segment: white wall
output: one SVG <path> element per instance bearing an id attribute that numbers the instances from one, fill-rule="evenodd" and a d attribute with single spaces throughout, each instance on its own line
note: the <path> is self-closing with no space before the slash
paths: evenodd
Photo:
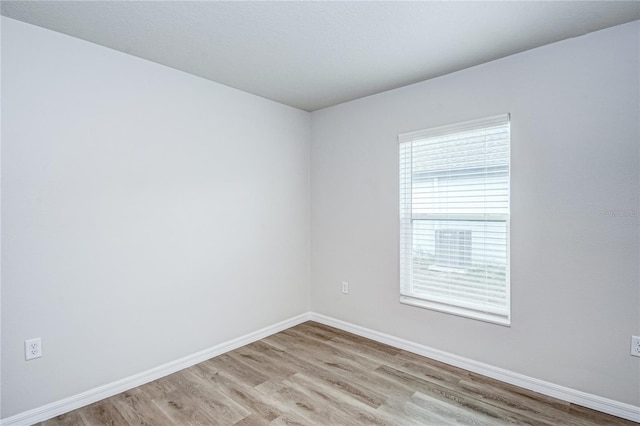
<path id="1" fill-rule="evenodd" d="M 631 334 L 640 335 L 639 217 L 608 217 L 605 210 L 639 210 L 639 116 L 639 22 L 635 22 L 537 49 L 429 81 L 369 97 L 312 113 L 311 181 L 312 311 L 522 374 L 633 405 L 640 405 L 640 359 L 629 356 Z M 500 114 L 512 113 L 512 324 L 509 328 L 399 304 L 398 290 L 398 133 Z M 339 293 L 342 279 L 350 282 L 350 295 Z"/>
<path id="2" fill-rule="evenodd" d="M 105 48 L 2 17 L 2 414 L 4 418 L 145 370 L 309 311 L 309 150 L 310 114 Z M 23 340 L 42 336 L 44 358 L 24 362 Z"/>

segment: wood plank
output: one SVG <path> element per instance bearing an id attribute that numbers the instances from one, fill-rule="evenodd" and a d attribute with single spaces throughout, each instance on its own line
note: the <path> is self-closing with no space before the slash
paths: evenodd
<path id="1" fill-rule="evenodd" d="M 39 425 L 44 426 L 82 426 L 86 424 L 80 415 L 79 410 L 75 410 L 58 416 L 43 422 L 39 423 Z"/>
<path id="2" fill-rule="evenodd" d="M 424 394 L 448 404 L 452 410 L 462 410 L 472 417 L 477 419 L 482 422 L 486 422 L 490 424 L 505 424 L 509 423 L 522 424 L 528 424 L 527 419 L 504 408 L 498 407 L 476 399 L 466 394 L 438 384 L 417 377 L 399 370 L 386 366 L 382 366 L 375 370 L 385 375 L 409 386 Z"/>
<path id="3" fill-rule="evenodd" d="M 268 422 L 272 421 L 279 417 L 282 413 L 273 404 L 266 395 L 262 394 L 253 388 L 244 383 L 238 381 L 233 377 L 222 371 L 213 375 L 206 372 L 206 370 L 196 370 L 203 379 L 207 381 L 221 393 L 227 396 L 250 413 L 252 418 L 261 418 Z"/>
<path id="4" fill-rule="evenodd" d="M 367 424 L 376 425 L 392 425 L 397 423 L 393 418 L 378 410 L 381 405 L 375 408 L 359 398 L 344 393 L 341 389 L 337 389 L 330 384 L 322 381 L 318 381 L 315 377 L 308 376 L 303 373 L 298 373 L 290 378 L 286 381 L 291 387 L 312 396 L 314 400 L 321 401 L 336 413 L 339 413 L 344 418 L 343 423 Z"/>
<path id="5" fill-rule="evenodd" d="M 250 411 L 243 407 L 242 404 L 234 400 L 232 396 L 228 395 L 217 387 L 215 383 L 204 378 L 192 367 L 184 370 L 171 376 L 177 390 L 188 396 L 191 401 L 197 406 L 199 410 L 207 413 L 209 417 L 215 419 L 213 424 L 228 425 L 238 421 L 250 415 Z M 216 375 L 221 374 L 218 371 Z"/>
<path id="6" fill-rule="evenodd" d="M 90 405 L 79 411 L 79 414 L 85 424 L 90 425 L 121 426 L 130 424 L 126 420 L 107 398 L 106 399 Z"/>
<path id="7" fill-rule="evenodd" d="M 109 399 L 120 413 L 125 418 L 129 425 L 152 426 L 169 426 L 174 425 L 172 421 L 155 407 L 150 399 L 142 392 L 134 392 L 136 390 L 124 392 Z"/>

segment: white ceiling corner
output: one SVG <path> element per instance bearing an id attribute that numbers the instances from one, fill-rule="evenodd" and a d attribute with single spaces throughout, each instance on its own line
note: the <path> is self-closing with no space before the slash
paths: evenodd
<path id="1" fill-rule="evenodd" d="M 1 1 L 2 15 L 63 33 L 177 69 L 301 109 L 311 111 L 442 75 L 547 44 L 628 22 L 640 19 L 640 1 L 425 1 L 419 2 L 385 1 L 374 2 L 358 1 L 341 2 L 317 1 L 280 2 L 260 1 Z"/>

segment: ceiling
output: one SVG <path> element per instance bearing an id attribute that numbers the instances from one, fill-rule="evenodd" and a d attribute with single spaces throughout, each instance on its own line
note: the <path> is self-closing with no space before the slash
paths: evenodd
<path id="1" fill-rule="evenodd" d="M 446 74 L 540 46 L 605 28 L 640 19 L 640 1 L 496 1 L 350 2 L 300 1 L 296 2 L 136 1 L 1 1 L 2 15 L 63 33 L 177 69 L 304 110 L 311 111 Z"/>

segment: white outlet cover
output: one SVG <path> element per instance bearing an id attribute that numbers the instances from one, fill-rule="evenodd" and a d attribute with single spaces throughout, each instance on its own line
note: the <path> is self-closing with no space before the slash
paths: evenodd
<path id="1" fill-rule="evenodd" d="M 25 360 L 29 360 L 42 357 L 42 349 L 41 338 L 36 338 L 34 339 L 25 340 Z"/>
<path id="2" fill-rule="evenodd" d="M 631 341 L 631 355 L 633 356 L 640 357 L 640 336 L 632 336 Z"/>

